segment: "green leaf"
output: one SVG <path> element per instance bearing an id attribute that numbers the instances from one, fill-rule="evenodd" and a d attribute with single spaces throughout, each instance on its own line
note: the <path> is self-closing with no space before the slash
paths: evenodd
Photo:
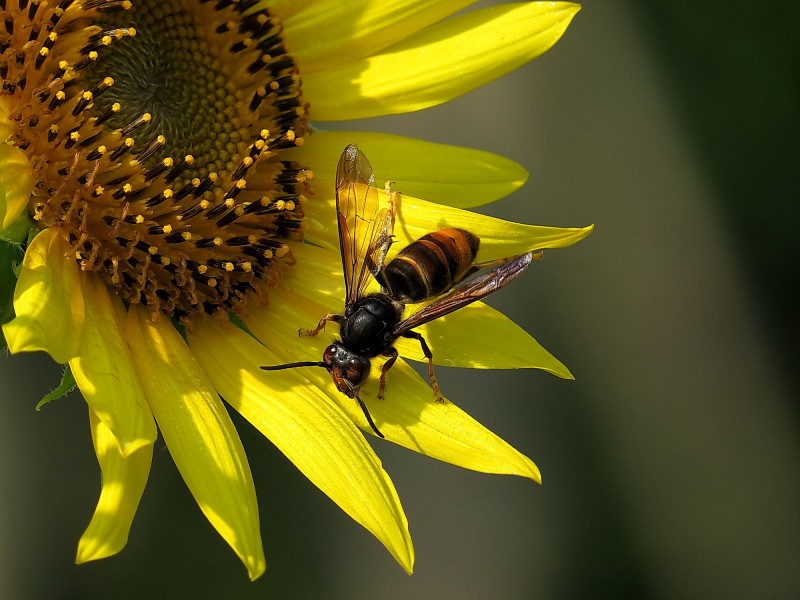
<path id="1" fill-rule="evenodd" d="M 17 278 L 15 266 L 20 264 L 23 254 L 22 247 L 18 244 L 0 240 L 0 324 L 4 324 L 14 317 L 13 302 L 14 289 L 16 284 Z M 5 342 L 3 337 L 3 347 L 5 347 Z"/>
<path id="2" fill-rule="evenodd" d="M 239 315 L 232 312 L 228 313 L 229 320 L 232 324 L 246 333 L 251 337 L 258 340 L 257 336 L 253 333 Z"/>
<path id="3" fill-rule="evenodd" d="M 40 411 L 47 404 L 66 395 L 76 387 L 76 383 L 70 367 L 67 364 L 63 373 L 61 382 L 58 387 L 46 395 L 36 406 L 36 411 Z"/>
<path id="4" fill-rule="evenodd" d="M 14 290 L 22 268 L 22 261 L 26 246 L 40 230 L 25 212 L 7 228 L 0 232 L 0 326 L 14 318 L 13 300 Z M 0 336 L 0 349 L 6 348 L 7 344 L 4 336 Z"/>
<path id="5" fill-rule="evenodd" d="M 15 243 L 21 243 L 30 238 L 32 231 L 40 230 L 26 212 L 25 212 L 5 229 L 0 231 L 0 240 Z"/>

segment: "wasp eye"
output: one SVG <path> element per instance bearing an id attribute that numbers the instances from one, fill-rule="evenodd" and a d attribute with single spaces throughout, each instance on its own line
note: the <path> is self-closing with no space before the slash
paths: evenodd
<path id="1" fill-rule="evenodd" d="M 336 356 L 338 352 L 338 348 L 334 343 L 326 347 L 323 353 L 323 361 L 330 364 L 330 363 Z"/>

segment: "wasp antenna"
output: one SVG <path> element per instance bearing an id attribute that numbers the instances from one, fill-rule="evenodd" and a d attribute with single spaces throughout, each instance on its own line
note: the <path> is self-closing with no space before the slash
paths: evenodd
<path id="1" fill-rule="evenodd" d="M 277 370 L 281 370 L 300 367 L 307 367 L 312 366 L 321 367 L 329 369 L 328 365 L 321 361 L 303 361 L 299 362 L 289 363 L 284 364 L 268 366 L 260 366 L 260 369 L 268 371 Z"/>
<path id="2" fill-rule="evenodd" d="M 363 412 L 370 426 L 375 433 L 381 438 L 386 438 L 377 427 L 374 422 L 365 404 L 358 393 L 356 387 L 352 385 L 349 381 L 345 380 L 353 396 L 357 401 Z"/>

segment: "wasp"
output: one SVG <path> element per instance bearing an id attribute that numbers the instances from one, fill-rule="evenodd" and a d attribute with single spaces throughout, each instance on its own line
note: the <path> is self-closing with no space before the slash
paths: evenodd
<path id="1" fill-rule="evenodd" d="M 528 253 L 503 262 L 480 275 L 470 278 L 477 270 L 497 263 L 475 264 L 480 241 L 477 235 L 463 229 L 445 228 L 429 233 L 405 247 L 386 265 L 386 255 L 392 243 L 395 212 L 394 193 L 390 194 L 389 208 L 381 209 L 372 167 L 366 157 L 354 143 L 344 149 L 337 166 L 335 192 L 339 243 L 345 283 L 344 315 L 331 313 L 324 316 L 313 330 L 300 329 L 299 335 L 316 336 L 331 321 L 340 325 L 340 339 L 325 348 L 321 361 L 305 361 L 260 367 L 266 371 L 312 366 L 326 368 L 338 390 L 357 401 L 373 431 L 382 437 L 358 391 L 369 375 L 372 359 L 380 355 L 388 357 L 381 368 L 378 397 L 382 399 L 386 389 L 386 376 L 399 356 L 394 344 L 401 337 L 418 340 L 428 364 L 429 380 L 437 401 L 444 401 L 433 371 L 433 355 L 424 337 L 415 328 L 455 311 L 506 286 L 530 264 L 533 254 Z M 422 302 L 436 297 L 432 303 L 403 319 L 405 304 Z M 367 293 L 368 284 L 374 279 L 380 286 L 380 292 Z"/>

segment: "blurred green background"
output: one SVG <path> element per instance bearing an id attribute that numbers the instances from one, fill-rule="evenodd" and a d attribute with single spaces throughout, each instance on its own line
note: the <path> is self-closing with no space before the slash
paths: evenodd
<path id="1" fill-rule="evenodd" d="M 77 395 L 34 413 L 35 402 L 58 382 L 59 368 L 43 355 L 0 359 L 4 416 L 0 421 L 0 597 L 9 599 L 182 597 L 203 598 L 701 598 L 800 598 L 800 472 L 797 352 L 800 294 L 797 251 L 800 85 L 797 29 L 800 5 L 609 1 L 585 4 L 562 41 L 544 57 L 454 102 L 416 115 L 370 121 L 359 126 L 490 150 L 511 157 L 531 171 L 531 182 L 511 197 L 484 210 L 517 221 L 563 226 L 597 225 L 594 235 L 574 248 L 550 252 L 515 285 L 493 297 L 493 304 L 514 318 L 571 368 L 577 381 L 565 382 L 539 372 L 469 372 L 443 368 L 436 371 L 448 396 L 539 464 L 545 485 L 463 471 L 379 442 L 373 442 L 403 499 L 416 549 L 416 575 L 407 577 L 377 541 L 349 520 L 243 420 L 237 418 L 259 493 L 268 573 L 251 584 L 241 564 L 199 513 L 162 443 L 157 444 L 152 473 L 126 549 L 114 558 L 76 568 L 73 562 L 77 541 L 91 515 L 100 485 L 83 403 Z"/>

